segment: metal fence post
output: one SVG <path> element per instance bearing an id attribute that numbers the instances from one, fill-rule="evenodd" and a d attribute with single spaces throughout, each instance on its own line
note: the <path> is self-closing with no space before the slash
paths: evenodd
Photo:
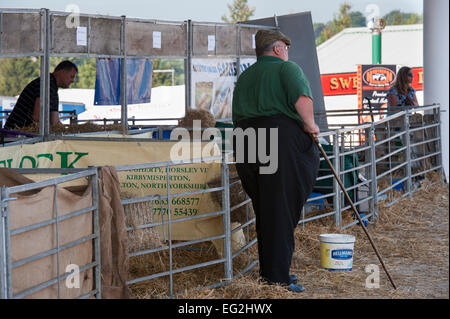
<path id="1" fill-rule="evenodd" d="M 7 187 L 2 187 L 1 192 L 1 221 L 2 227 L 0 231 L 2 234 L 0 241 L 2 242 L 1 250 L 3 254 L 1 263 L 2 267 L 1 272 L 4 277 L 2 277 L 2 287 L 0 290 L 3 295 L 3 298 L 7 299 L 11 299 L 13 294 L 12 289 L 12 271 L 11 248 L 10 238 L 11 236 L 10 232 L 9 217 L 9 201 L 14 198 L 9 198 L 9 193 Z"/>
<path id="2" fill-rule="evenodd" d="M 238 79 L 241 73 L 240 67 L 241 63 L 241 26 L 239 22 L 237 24 L 237 35 L 236 39 L 237 41 L 236 45 L 237 57 L 236 61 L 237 65 L 236 66 L 237 70 L 236 75 L 236 80 Z"/>
<path id="3" fill-rule="evenodd" d="M 121 115 L 121 121 L 123 133 L 124 135 L 128 134 L 128 117 L 127 106 L 128 102 L 127 91 L 127 59 L 126 36 L 126 16 L 122 15 L 121 36 L 121 55 L 124 57 L 120 59 L 121 63 L 120 74 L 120 93 Z"/>
<path id="4" fill-rule="evenodd" d="M 2 28 L 3 24 L 2 22 L 3 14 L 4 13 L 0 12 L 0 34 L 4 33 L 3 32 Z M 2 37 L 0 37 L 0 54 L 2 54 Z"/>
<path id="5" fill-rule="evenodd" d="M 171 210 L 171 205 L 170 182 L 169 184 L 170 178 L 170 167 L 168 164 L 166 167 L 166 175 L 167 181 L 166 179 L 167 191 L 167 201 L 168 209 L 167 207 L 168 221 L 168 225 L 169 247 L 169 278 L 170 296 L 174 295 L 173 294 L 173 257 L 172 236 L 172 231 Z M 164 215 L 163 211 L 161 215 Z M 164 224 L 162 228 L 165 228 Z"/>
<path id="6" fill-rule="evenodd" d="M 406 112 L 404 121 L 405 125 L 405 135 L 406 133 L 405 140 L 406 148 L 407 176 L 408 176 L 407 183 L 407 193 L 409 194 L 409 198 L 412 198 L 412 179 L 411 174 L 412 176 L 411 165 L 411 155 L 410 138 L 410 134 L 409 129 L 410 131 L 409 118 L 410 112 L 408 109 Z"/>
<path id="7" fill-rule="evenodd" d="M 4 186 L 1 188 L 0 199 L 0 255 L 0 299 L 6 299 L 7 295 L 7 287 L 6 266 L 6 246 L 5 237 L 5 220 L 8 202 L 6 200 L 6 189 Z"/>
<path id="8" fill-rule="evenodd" d="M 333 188 L 335 195 L 333 200 L 335 209 L 336 210 L 335 215 L 335 223 L 337 228 L 341 228 L 341 194 L 339 185 L 336 179 L 337 178 L 333 178 Z M 334 168 L 336 172 L 337 176 L 340 176 L 340 160 L 339 155 L 340 157 L 339 146 L 339 135 L 337 130 L 333 137 L 333 144 L 334 164 Z"/>
<path id="9" fill-rule="evenodd" d="M 373 203 L 372 207 L 373 211 L 373 215 L 378 217 L 378 199 L 377 180 L 376 157 L 375 133 L 375 127 L 373 123 L 372 124 L 370 130 L 369 137 L 369 141 L 371 148 L 370 147 L 371 163 L 371 176 L 372 180 L 371 187 L 371 191 L 373 199 L 372 198 Z"/>
<path id="10" fill-rule="evenodd" d="M 186 44 L 185 67 L 185 113 L 192 107 L 191 102 L 191 75 L 192 53 L 192 21 L 187 19 L 186 26 Z"/>
<path id="11" fill-rule="evenodd" d="M 58 185 L 54 183 L 54 200 L 53 205 L 55 214 L 55 218 L 56 222 L 55 221 L 56 241 L 56 245 L 57 253 L 56 251 L 57 263 L 57 293 L 58 299 L 61 299 L 61 290 L 60 286 L 61 286 L 60 280 L 61 282 L 60 273 L 60 262 L 61 256 L 60 241 L 59 222 L 58 199 Z"/>
<path id="12" fill-rule="evenodd" d="M 49 134 L 50 119 L 49 115 L 50 87 L 49 53 L 50 39 L 49 28 L 50 30 L 49 21 L 49 9 L 41 9 L 41 19 L 42 23 L 40 32 L 41 40 L 41 47 L 43 51 L 40 61 L 40 114 L 39 129 L 39 133 L 41 137 L 47 138 Z"/>
<path id="13" fill-rule="evenodd" d="M 443 162 L 442 147 L 442 135 L 441 131 L 442 127 L 441 116 L 441 106 L 438 102 L 438 104 L 432 104 L 437 106 L 437 109 L 433 109 L 435 110 L 433 111 L 436 115 L 437 119 L 437 123 L 439 123 L 439 124 L 436 128 L 436 137 L 438 138 L 436 144 L 436 148 L 439 149 L 439 154 L 436 161 L 436 166 L 441 166 L 440 173 L 442 182 L 445 182 L 445 174 Z"/>
<path id="14" fill-rule="evenodd" d="M 230 213 L 229 174 L 229 167 L 225 157 L 224 157 L 221 164 L 222 178 L 223 193 L 222 200 L 222 207 L 224 211 L 223 218 L 223 229 L 225 237 L 224 240 L 224 256 L 225 260 L 224 267 L 224 276 L 226 281 L 231 281 L 233 276 L 232 263 L 231 238 L 231 222 Z"/>
<path id="15" fill-rule="evenodd" d="M 373 147 L 374 143 L 374 139 L 373 124 L 369 130 L 368 129 L 368 134 L 366 134 L 369 144 L 370 147 L 368 157 L 367 155 L 367 160 L 371 162 L 369 173 L 369 175 L 371 182 L 369 188 L 369 197 L 373 197 L 372 198 L 369 202 L 369 213 L 372 214 L 371 221 L 375 221 L 375 199 L 376 189 L 374 193 L 373 185 L 375 180 L 376 182 L 376 175 L 374 175 L 372 158 L 372 154 L 374 150 Z"/>
<path id="16" fill-rule="evenodd" d="M 93 220 L 94 232 L 95 236 L 94 243 L 94 257 L 97 264 L 95 268 L 95 284 L 97 291 L 96 296 L 97 300 L 102 298 L 101 277 L 101 261 L 100 232 L 99 209 L 99 192 L 98 185 L 99 181 L 98 177 L 99 175 L 97 166 L 90 169 L 95 170 L 95 175 L 91 176 L 90 180 L 92 187 L 92 203 L 95 208 L 94 213 Z"/>

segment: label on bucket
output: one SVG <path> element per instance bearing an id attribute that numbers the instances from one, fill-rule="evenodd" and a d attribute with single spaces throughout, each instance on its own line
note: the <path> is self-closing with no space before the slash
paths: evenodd
<path id="1" fill-rule="evenodd" d="M 336 234 L 335 242 L 331 242 L 327 241 L 333 236 L 322 236 L 320 245 L 321 255 L 321 267 L 330 270 L 352 271 L 354 240 L 346 242 L 345 241 L 346 238 L 339 238 Z M 327 240 L 325 243 L 324 239 Z"/>
<path id="2" fill-rule="evenodd" d="M 335 250 L 332 250 L 331 253 L 331 258 L 336 259 L 344 260 L 351 259 L 353 255 L 353 250 L 349 249 L 339 249 Z"/>

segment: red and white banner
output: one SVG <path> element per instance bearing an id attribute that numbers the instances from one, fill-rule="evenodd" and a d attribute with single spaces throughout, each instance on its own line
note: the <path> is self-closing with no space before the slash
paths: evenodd
<path id="1" fill-rule="evenodd" d="M 357 72 L 348 72 L 345 73 L 322 74 L 321 79 L 322 87 L 324 96 L 347 95 L 352 95 L 357 94 Z M 412 70 L 414 75 L 412 84 L 413 88 L 417 91 L 423 90 L 423 67 L 413 67 Z"/>

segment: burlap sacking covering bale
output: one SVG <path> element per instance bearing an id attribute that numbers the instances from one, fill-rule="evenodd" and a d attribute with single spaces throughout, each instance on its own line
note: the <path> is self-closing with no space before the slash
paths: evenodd
<path id="1" fill-rule="evenodd" d="M 13 195 L 18 199 L 9 201 L 10 231 L 49 220 L 56 217 L 55 200 L 55 189 L 53 185 L 33 191 Z M 13 263 L 57 247 L 57 240 L 56 223 L 16 234 L 11 236 L 11 259 Z M 57 277 L 58 271 L 57 255 L 53 254 L 13 268 L 12 275 L 12 291 L 15 296 L 33 287 Z M 60 248 L 64 245 L 89 235 L 93 233 L 93 213 L 89 212 L 58 222 Z M 76 265 L 81 267 L 93 262 L 93 240 L 89 240 L 60 251 L 59 270 L 60 275 L 66 273 L 68 265 Z M 92 206 L 92 187 L 90 184 L 80 196 L 63 188 L 57 188 L 57 197 L 58 216 L 64 216 L 71 212 Z M 65 280 L 60 280 L 60 298 L 76 298 L 91 291 L 94 287 L 94 278 L 93 269 L 89 268 L 79 274 L 79 286 L 67 285 Z M 12 170 L 0 167 L 0 184 L 9 187 L 32 183 L 33 181 L 28 179 Z M 58 297 L 58 286 L 56 283 L 43 289 L 22 297 L 27 298 L 49 299 Z"/>
<path id="2" fill-rule="evenodd" d="M 99 170 L 99 207 L 101 266 L 102 298 L 129 298 L 130 294 L 126 282 L 128 274 L 128 246 L 124 212 L 120 201 L 119 186 L 117 174 L 113 167 L 104 167 Z M 13 230 L 49 220 L 56 217 L 55 202 L 55 189 L 52 185 L 41 189 L 13 195 L 18 199 L 9 202 L 10 220 L 10 229 Z M 11 236 L 11 257 L 13 263 L 57 247 L 56 224 L 52 224 Z M 57 255 L 55 254 L 25 264 L 14 268 L 12 276 L 13 296 L 28 289 L 57 277 Z M 59 246 L 64 245 L 94 233 L 93 224 L 93 212 L 89 212 L 59 222 Z M 76 193 L 61 187 L 57 188 L 58 217 L 92 206 L 92 185 L 90 184 L 81 193 L 79 188 Z M 64 274 L 68 265 L 74 264 L 81 267 L 94 261 L 93 239 L 60 251 L 60 274 Z M 69 288 L 63 279 L 60 283 L 60 297 L 70 299 L 78 297 L 87 293 L 94 289 L 94 276 L 93 267 L 79 274 L 80 282 L 79 288 Z M 10 187 L 34 182 L 10 169 L 0 168 L 0 185 Z M 24 297 L 29 298 L 49 299 L 58 297 L 58 286 L 55 284 Z"/>
<path id="3" fill-rule="evenodd" d="M 128 259 L 128 242 L 124 210 L 120 200 L 120 195 L 119 180 L 115 168 L 110 166 L 104 166 L 99 171 L 99 197 L 100 219 L 100 232 L 102 276 L 102 297 L 107 298 L 122 299 L 130 297 L 129 289 L 126 283 L 128 275 L 129 260 Z"/>

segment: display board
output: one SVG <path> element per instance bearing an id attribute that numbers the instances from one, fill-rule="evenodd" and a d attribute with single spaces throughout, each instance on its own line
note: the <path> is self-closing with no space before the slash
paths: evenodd
<path id="1" fill-rule="evenodd" d="M 202 59 L 192 59 L 191 70 L 191 104 L 196 108 L 205 109 L 209 111 L 218 119 L 231 118 L 232 97 L 235 84 L 237 77 L 237 63 L 236 59 Z M 240 71 L 242 72 L 257 60 L 255 58 L 240 59 Z"/>
<path id="2" fill-rule="evenodd" d="M 387 108 L 387 92 L 394 83 L 396 76 L 397 65 L 391 65 L 371 64 L 369 65 L 358 65 L 357 78 L 357 86 L 358 108 L 364 110 L 378 111 L 382 108 Z M 359 123 L 372 122 L 379 119 L 379 115 L 372 120 L 371 116 L 361 116 L 358 120 Z"/>

